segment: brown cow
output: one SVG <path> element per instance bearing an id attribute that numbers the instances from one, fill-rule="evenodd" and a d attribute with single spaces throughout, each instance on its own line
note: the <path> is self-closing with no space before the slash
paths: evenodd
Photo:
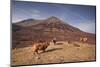
<path id="1" fill-rule="evenodd" d="M 88 40 L 87 37 L 81 38 L 83 37 L 80 37 L 80 41 L 85 42 Z"/>
<path id="2" fill-rule="evenodd" d="M 37 43 L 33 45 L 33 50 L 34 54 L 36 53 L 37 55 L 39 50 L 40 50 L 44 52 L 45 52 L 46 48 L 50 45 L 49 42 L 44 42 L 40 43 Z"/>

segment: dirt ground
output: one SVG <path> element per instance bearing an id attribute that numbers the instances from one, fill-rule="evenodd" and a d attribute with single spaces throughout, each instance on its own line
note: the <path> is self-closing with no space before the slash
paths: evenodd
<path id="1" fill-rule="evenodd" d="M 56 44 L 58 45 L 54 45 L 53 43 L 50 43 L 50 45 L 46 50 L 46 52 L 42 53 L 41 53 L 38 55 L 34 55 L 32 49 L 32 47 L 17 48 L 12 50 L 12 65 L 21 65 L 36 64 L 43 64 L 54 63 L 58 63 L 71 62 L 86 61 L 94 61 L 96 60 L 95 55 L 96 50 L 95 47 L 97 46 L 93 45 L 84 43 L 75 42 L 68 44 L 67 42 L 61 41 Z"/>

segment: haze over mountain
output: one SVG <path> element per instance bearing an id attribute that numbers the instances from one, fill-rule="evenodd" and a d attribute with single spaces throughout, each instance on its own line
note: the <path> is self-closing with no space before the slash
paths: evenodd
<path id="1" fill-rule="evenodd" d="M 56 17 L 52 16 L 46 19 L 42 20 L 29 19 L 25 20 L 15 23 L 14 22 L 12 26 L 13 32 L 13 45 L 14 47 L 18 47 L 18 45 L 20 46 L 19 47 L 24 44 L 26 46 L 31 45 L 33 41 L 36 42 L 37 42 L 37 41 L 42 39 L 43 40 L 50 41 L 54 38 L 57 38 L 58 41 L 69 41 L 67 40 L 75 41 L 79 41 L 80 37 L 87 37 L 88 39 L 87 43 L 88 43 L 94 44 L 95 42 L 95 34 L 93 34 L 82 31 L 81 30 L 66 23 L 60 19 Z M 15 44 L 19 44 L 17 45 Z"/>

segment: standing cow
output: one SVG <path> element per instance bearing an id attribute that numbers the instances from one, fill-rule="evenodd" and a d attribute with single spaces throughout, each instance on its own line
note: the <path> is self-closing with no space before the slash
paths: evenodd
<path id="1" fill-rule="evenodd" d="M 50 45 L 49 42 L 42 42 L 38 43 L 34 43 L 33 48 L 34 55 L 35 54 L 39 54 L 38 51 L 42 51 L 45 52 L 46 48 Z"/>
<path id="2" fill-rule="evenodd" d="M 82 37 L 84 38 L 80 37 L 80 41 L 83 42 L 87 42 L 88 38 L 87 40 L 87 37 Z"/>
<path id="3" fill-rule="evenodd" d="M 56 38 L 52 38 L 54 39 L 52 40 L 54 44 L 55 46 L 57 41 Z"/>

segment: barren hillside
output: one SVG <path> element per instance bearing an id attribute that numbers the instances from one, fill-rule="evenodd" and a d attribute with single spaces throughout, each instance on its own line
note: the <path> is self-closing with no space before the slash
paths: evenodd
<path id="1" fill-rule="evenodd" d="M 95 34 L 93 34 L 81 31 L 81 30 L 68 24 L 56 17 L 53 16 L 44 20 L 40 20 L 30 19 L 25 20 L 15 23 L 12 24 L 12 29 L 13 29 L 12 33 L 13 37 L 12 35 L 13 48 L 17 47 L 21 47 L 28 46 L 32 45 L 32 42 L 37 42 L 37 41 L 42 39 L 43 40 L 50 41 L 54 38 L 57 38 L 58 41 L 66 41 L 70 40 L 71 41 L 75 41 L 79 42 L 80 41 L 80 37 L 86 37 L 88 39 L 87 42 L 87 43 L 91 44 L 95 44 Z"/>

